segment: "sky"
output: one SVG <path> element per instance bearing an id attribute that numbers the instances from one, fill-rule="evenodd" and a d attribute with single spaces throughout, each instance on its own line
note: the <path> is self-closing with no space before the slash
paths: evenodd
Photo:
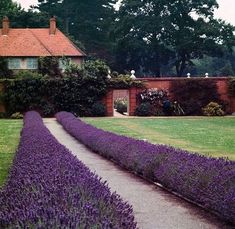
<path id="1" fill-rule="evenodd" d="M 235 7 L 235 0 L 217 0 L 217 1 L 219 5 L 220 6 L 218 10 L 216 10 L 215 15 L 218 18 L 220 18 L 234 25 L 235 27 L 235 15 L 234 11 Z M 35 5 L 37 4 L 37 0 L 13 0 L 15 1 L 19 3 L 20 3 L 23 8 L 28 9 L 30 5 Z"/>

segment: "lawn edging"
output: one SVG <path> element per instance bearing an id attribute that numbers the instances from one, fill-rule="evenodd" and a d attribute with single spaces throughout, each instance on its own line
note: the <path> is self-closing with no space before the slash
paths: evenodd
<path id="1" fill-rule="evenodd" d="M 235 224 L 235 181 L 235 162 L 220 158 L 218 159 L 190 153 L 189 152 L 164 145 L 155 145 L 141 140 L 137 140 L 129 137 L 122 136 L 106 131 L 97 128 L 85 123 L 78 119 L 70 113 L 66 112 L 59 112 L 56 116 L 58 122 L 73 136 L 94 151 L 105 157 L 114 161 L 118 164 L 151 180 L 159 183 L 171 190 L 178 193 L 209 210 L 216 213 L 223 219 Z"/>
<path id="2" fill-rule="evenodd" d="M 99 177 L 92 172 L 67 149 L 56 140 L 45 126 L 39 114 L 35 112 L 27 112 L 24 118 L 24 126 L 21 133 L 21 138 L 20 142 L 7 183 L 0 191 L 0 228 L 70 228 L 123 228 L 134 229 L 137 227 L 134 221 L 133 211 L 130 205 L 122 200 L 120 196 L 115 193 L 112 193 L 106 183 Z"/>

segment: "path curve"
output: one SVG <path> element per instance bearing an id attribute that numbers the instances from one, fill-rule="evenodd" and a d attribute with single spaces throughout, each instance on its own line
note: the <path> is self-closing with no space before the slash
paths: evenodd
<path id="1" fill-rule="evenodd" d="M 104 180 L 107 180 L 112 192 L 117 192 L 122 198 L 130 203 L 133 207 L 136 220 L 139 228 L 148 229 L 220 229 L 232 228 L 227 225 L 213 216 L 207 213 L 203 210 L 190 204 L 175 196 L 143 180 L 128 172 L 121 169 L 113 163 L 92 152 L 82 144 L 80 143 L 66 132 L 60 124 L 54 119 L 44 119 L 44 122 L 47 127 L 60 143 L 64 145 L 86 165 Z"/>

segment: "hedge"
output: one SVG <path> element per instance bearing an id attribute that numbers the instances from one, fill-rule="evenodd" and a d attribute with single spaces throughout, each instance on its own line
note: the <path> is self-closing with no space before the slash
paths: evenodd
<path id="1" fill-rule="evenodd" d="M 0 228 L 68 228 L 72 229 L 83 228 L 119 228 L 132 229 L 136 228 L 132 208 L 116 194 L 112 193 L 104 181 L 92 172 L 80 161 L 74 156 L 51 135 L 48 129 L 44 126 L 41 118 L 37 112 L 30 112 L 25 115 L 24 122 L 20 143 L 7 183 L 4 188 L 0 189 Z"/>
<path id="2" fill-rule="evenodd" d="M 178 149 L 164 145 L 155 145 L 150 143 L 119 135 L 99 129 L 87 124 L 76 118 L 72 114 L 65 112 L 59 112 L 56 116 L 58 122 L 62 124 L 65 129 L 73 136 L 94 151 L 107 158 L 113 160 L 118 164 L 147 178 L 160 183 L 166 187 L 203 206 L 207 209 L 216 213 L 225 220 L 235 223 L 235 162 L 220 158 L 219 159 L 208 157 Z"/>

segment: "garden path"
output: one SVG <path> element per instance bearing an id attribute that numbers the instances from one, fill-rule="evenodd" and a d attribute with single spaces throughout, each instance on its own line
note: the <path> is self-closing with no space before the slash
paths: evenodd
<path id="1" fill-rule="evenodd" d="M 107 181 L 112 192 L 117 192 L 124 200 L 129 202 L 133 207 L 136 220 L 139 228 L 148 229 L 200 229 L 231 228 L 224 223 L 220 221 L 203 210 L 159 188 L 128 172 L 121 169 L 113 163 L 92 152 L 82 144 L 80 143 L 66 132 L 60 124 L 59 125 L 55 119 L 44 119 L 44 122 L 47 127 L 60 143 L 64 145 L 85 164 L 93 171 L 103 179 Z"/>

